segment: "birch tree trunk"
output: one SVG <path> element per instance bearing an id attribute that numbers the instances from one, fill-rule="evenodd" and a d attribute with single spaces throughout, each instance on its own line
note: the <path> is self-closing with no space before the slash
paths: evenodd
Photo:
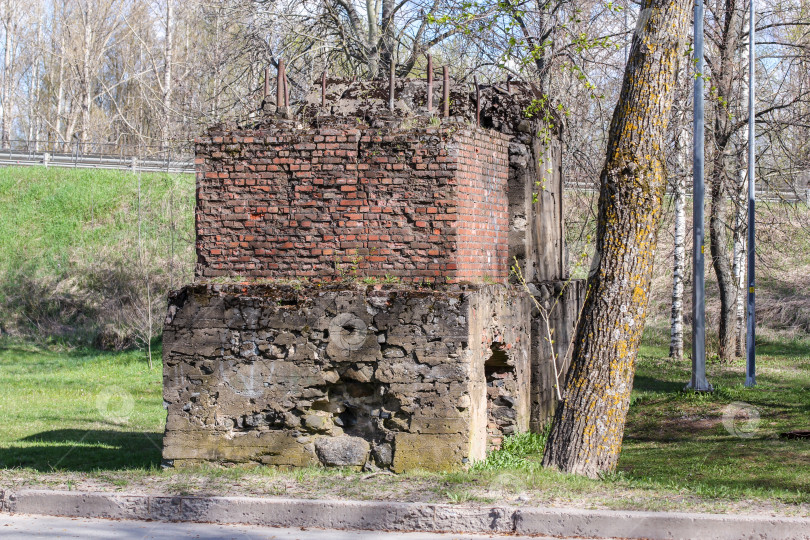
<path id="1" fill-rule="evenodd" d="M 13 127 L 13 93 L 12 84 L 14 76 L 13 72 L 14 34 L 16 27 L 13 23 L 14 15 L 14 5 L 7 0 L 2 3 L 2 21 L 5 35 L 3 72 L 1 104 L 0 111 L 0 137 L 4 149 L 9 148 L 10 144 L 10 132 Z"/>
<path id="2" fill-rule="evenodd" d="M 685 198 L 685 174 L 687 170 L 688 156 L 688 130 L 682 117 L 676 141 L 675 150 L 679 169 L 674 176 L 673 190 L 674 214 L 674 243 L 673 282 L 671 312 L 671 337 L 669 357 L 675 359 L 683 359 L 683 284 L 686 258 L 685 251 L 686 225 Z"/>
<path id="3" fill-rule="evenodd" d="M 65 56 L 64 37 L 60 41 L 58 77 L 56 102 L 55 125 L 55 141 L 67 141 L 67 138 L 62 132 L 62 119 L 64 112 Z"/>
<path id="4" fill-rule="evenodd" d="M 83 54 L 81 69 L 80 85 L 81 105 L 81 131 L 80 140 L 83 144 L 87 139 L 90 126 L 90 110 L 92 103 L 91 72 L 91 50 L 93 34 L 92 21 L 93 7 L 93 1 L 89 1 L 84 5 L 83 14 L 84 29 Z"/>
<path id="5" fill-rule="evenodd" d="M 174 19 L 174 11 L 173 0 L 167 0 L 167 6 L 165 24 L 164 66 L 162 90 L 163 94 L 162 99 L 163 114 L 162 123 L 161 144 L 164 151 L 168 151 L 171 125 L 172 93 L 172 75 Z"/>
<path id="6" fill-rule="evenodd" d="M 33 148 L 35 152 L 39 152 L 39 147 L 41 135 L 42 117 L 41 119 L 40 88 L 40 67 L 42 56 L 43 28 L 45 24 L 45 15 L 40 6 L 40 12 L 37 24 L 37 28 L 34 49 L 34 55 L 32 65 L 33 78 L 29 101 L 29 141 L 33 140 Z"/>
<path id="7" fill-rule="evenodd" d="M 658 229 L 666 183 L 664 151 L 666 131 L 675 91 L 679 60 L 683 55 L 691 4 L 689 0 L 644 0 L 642 7 L 649 15 L 634 36 L 619 99 L 610 126 L 605 164 L 601 176 L 596 248 L 588 282 L 588 294 L 577 328 L 571 367 L 566 377 L 565 394 L 556 411 L 543 460 L 545 466 L 593 477 L 615 469 L 619 456 L 634 373 L 634 364 L 645 321 Z"/>
<path id="8" fill-rule="evenodd" d="M 739 357 L 744 356 L 745 332 L 745 302 L 746 296 L 745 292 L 746 266 L 746 238 L 747 232 L 746 219 L 747 209 L 745 197 L 746 193 L 746 170 L 740 167 L 740 179 L 736 194 L 736 198 L 734 210 L 735 222 L 733 233 L 733 266 L 732 270 L 735 284 L 735 327 L 734 331 L 735 349 L 735 355 Z"/>
<path id="9" fill-rule="evenodd" d="M 736 286 L 735 295 L 735 330 L 734 335 L 736 356 L 741 357 L 745 356 L 746 328 L 745 322 L 746 312 L 746 261 L 747 225 L 746 221 L 747 209 L 747 169 L 743 159 L 740 159 L 738 167 L 739 173 L 739 180 L 736 193 L 735 210 L 735 218 L 733 234 L 733 275 Z M 749 44 L 747 38 L 744 42 L 742 58 L 740 64 L 742 66 L 748 66 Z M 742 97 L 741 102 L 748 104 L 749 88 L 745 83 L 742 88 Z M 744 16 L 743 34 L 747 35 L 750 28 L 750 20 L 749 16 Z M 748 140 L 748 131 L 744 129 L 742 145 L 747 148 Z"/>

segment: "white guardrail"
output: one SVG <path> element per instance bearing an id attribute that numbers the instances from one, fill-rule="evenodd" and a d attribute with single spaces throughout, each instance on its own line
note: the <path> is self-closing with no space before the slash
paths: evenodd
<path id="1" fill-rule="evenodd" d="M 99 154 L 56 153 L 6 150 L 0 150 L 0 166 L 47 166 L 100 169 L 111 169 L 149 172 L 194 173 L 195 169 L 193 157 L 183 158 L 169 158 L 165 159 L 154 157 L 139 158 L 132 156 L 119 156 Z"/>

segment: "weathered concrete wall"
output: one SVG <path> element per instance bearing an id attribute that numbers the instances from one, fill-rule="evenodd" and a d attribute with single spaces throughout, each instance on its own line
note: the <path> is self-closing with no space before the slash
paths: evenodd
<path id="1" fill-rule="evenodd" d="M 538 282 L 558 280 L 564 281 L 569 277 L 568 253 L 564 240 L 563 194 L 564 186 L 562 172 L 562 151 L 561 142 L 557 139 L 551 139 L 545 144 L 541 144 L 539 138 L 532 141 L 532 155 L 537 168 L 535 173 L 529 173 L 529 178 L 535 178 L 534 184 L 532 221 L 533 225 L 532 238 L 532 249 L 535 271 L 530 279 Z"/>
<path id="2" fill-rule="evenodd" d="M 528 431 L 530 416 L 531 357 L 530 352 L 531 301 L 518 287 L 489 287 L 486 294 L 478 294 L 471 297 L 470 304 L 471 317 L 469 330 L 473 338 L 470 343 L 475 358 L 483 359 L 483 364 L 475 369 L 477 376 L 483 375 L 483 379 L 476 379 L 476 384 L 473 403 L 483 409 L 473 418 L 485 425 L 485 433 L 481 423 L 476 423 L 476 428 L 481 430 L 476 436 L 477 441 L 487 441 L 487 450 L 500 447 L 503 436 Z M 483 457 L 486 452 L 477 452 Z"/>
<path id="3" fill-rule="evenodd" d="M 510 137 L 509 154 L 509 260 L 512 265 L 516 259 L 527 282 L 561 280 L 568 279 L 567 250 L 564 240 L 563 217 L 563 185 L 560 123 L 537 118 L 537 114 L 527 119 L 526 110 L 531 107 L 533 92 L 521 85 L 514 85 L 513 93 L 509 94 L 499 87 L 488 87 L 482 93 L 482 125 Z"/>
<path id="4" fill-rule="evenodd" d="M 190 285 L 171 296 L 164 334 L 164 401 L 169 404 L 163 458 L 176 465 L 208 461 L 299 466 L 314 464 L 366 467 L 373 465 L 399 471 L 420 468 L 435 470 L 451 469 L 483 457 L 487 444 L 496 445 L 502 434 L 529 428 L 529 299 L 512 287 L 497 285 L 428 291 L 395 286 L 359 288 L 334 286 L 297 289 L 284 285 Z M 487 402 L 486 366 L 496 350 L 504 352 L 501 370 L 515 380 Z M 486 426 L 503 426 L 502 431 L 490 429 Z"/>
<path id="5" fill-rule="evenodd" d="M 277 118 L 255 127 L 213 131 L 197 140 L 197 277 L 233 276 L 294 279 L 303 277 L 311 281 L 341 280 L 348 275 L 393 276 L 407 282 L 505 281 L 508 274 L 508 212 L 507 208 L 508 138 L 498 133 L 451 123 L 439 126 L 371 128 L 345 119 L 321 120 L 318 126 L 307 127 Z"/>

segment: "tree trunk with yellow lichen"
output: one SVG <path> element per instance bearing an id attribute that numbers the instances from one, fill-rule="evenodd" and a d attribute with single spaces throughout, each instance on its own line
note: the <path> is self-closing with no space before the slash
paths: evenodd
<path id="1" fill-rule="evenodd" d="M 611 122 L 606 161 L 601 177 L 596 250 L 588 281 L 587 297 L 577 328 L 571 367 L 566 378 L 564 396 L 557 408 L 543 460 L 545 466 L 593 477 L 615 469 L 619 456 L 633 379 L 635 360 L 645 320 L 658 226 L 666 183 L 664 152 L 666 129 L 672 105 L 679 62 L 683 55 L 691 0 L 644 0 L 625 73 L 621 94 Z"/>

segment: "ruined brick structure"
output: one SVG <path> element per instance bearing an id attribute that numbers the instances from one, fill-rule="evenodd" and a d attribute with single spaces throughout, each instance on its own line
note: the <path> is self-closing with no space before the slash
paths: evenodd
<path id="1" fill-rule="evenodd" d="M 197 141 L 197 263 L 195 283 L 171 294 L 164 335 L 164 398 L 168 411 L 163 458 L 176 466 L 207 461 L 295 466 L 312 465 L 446 470 L 481 459 L 508 434 L 542 428 L 554 408 L 552 347 L 558 352 L 557 372 L 565 371 L 565 355 L 583 294 L 582 282 L 568 280 L 563 239 L 559 145 L 536 136 L 545 127 L 524 118 L 529 89 L 518 86 L 514 94 L 493 87 L 484 91 L 482 127 L 477 127 L 469 94 L 453 91 L 451 117 L 439 120 L 426 114 L 424 82 L 398 81 L 396 111 L 387 111 L 381 83 L 329 81 L 328 103 L 323 107 L 316 93 L 293 113 L 267 104 L 254 120 L 239 126 L 218 126 Z M 510 279 L 510 266 L 517 259 L 533 293 L 548 308 L 559 298 L 546 325 L 524 288 Z"/>
<path id="2" fill-rule="evenodd" d="M 341 269 L 361 270 L 364 276 L 393 276 L 404 282 L 448 282 L 473 281 L 488 277 L 503 283 L 508 273 L 508 219 L 506 189 L 508 178 L 508 137 L 456 125 L 403 129 L 375 129 L 335 123 L 304 130 L 283 122 L 264 129 L 230 133 L 198 145 L 197 159 L 207 166 L 197 188 L 198 276 L 207 278 L 233 275 L 269 278 L 304 278 L 315 281 L 342 279 Z"/>

